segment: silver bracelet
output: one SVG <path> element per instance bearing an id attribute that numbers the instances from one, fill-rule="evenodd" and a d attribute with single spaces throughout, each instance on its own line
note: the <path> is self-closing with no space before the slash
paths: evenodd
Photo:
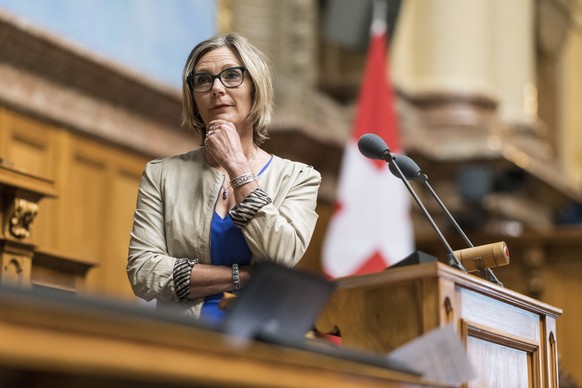
<path id="1" fill-rule="evenodd" d="M 239 265 L 235 263 L 236 264 L 232 264 L 232 273 L 233 289 L 235 292 L 240 290 L 240 284 L 239 269 Z"/>
<path id="2" fill-rule="evenodd" d="M 257 179 L 253 173 L 246 173 L 236 177 L 230 181 L 231 187 L 233 190 L 237 188 L 253 181 Z"/>

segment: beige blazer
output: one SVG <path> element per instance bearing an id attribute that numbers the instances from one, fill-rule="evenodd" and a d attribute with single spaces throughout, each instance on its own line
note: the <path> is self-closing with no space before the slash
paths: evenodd
<path id="1" fill-rule="evenodd" d="M 170 307 L 192 316 L 199 317 L 203 299 L 192 300 L 185 304 L 177 304 L 173 279 L 173 269 L 176 258 L 195 258 L 206 264 L 210 263 L 210 237 L 211 223 L 216 203 L 221 194 L 225 176 L 205 162 L 199 149 L 185 154 L 151 161 L 147 164 L 141 180 L 130 239 L 127 269 L 129 280 L 135 294 L 146 300 L 156 299 L 158 307 Z M 311 166 L 273 156 L 271 164 L 258 178 L 259 184 L 274 202 L 263 207 L 242 230 L 244 236 L 253 254 L 252 263 L 268 259 L 287 266 L 294 266 L 304 254 L 311 239 L 318 216 L 315 211 L 321 175 Z"/>

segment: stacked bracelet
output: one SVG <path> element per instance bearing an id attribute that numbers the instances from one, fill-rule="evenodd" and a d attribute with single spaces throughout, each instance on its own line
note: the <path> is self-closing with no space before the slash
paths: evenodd
<path id="1" fill-rule="evenodd" d="M 253 173 L 246 173 L 236 177 L 230 181 L 231 187 L 233 190 L 237 188 L 253 181 L 257 179 Z"/>
<path id="2" fill-rule="evenodd" d="M 235 291 L 239 291 L 240 289 L 240 284 L 239 269 L 239 265 L 237 264 L 232 264 L 232 272 L 233 290 Z"/>

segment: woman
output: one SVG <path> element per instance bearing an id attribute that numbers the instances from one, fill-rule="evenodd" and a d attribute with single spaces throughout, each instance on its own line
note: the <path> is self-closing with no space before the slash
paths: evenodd
<path id="1" fill-rule="evenodd" d="M 252 265 L 262 260 L 271 260 L 287 266 L 294 266 L 304 254 L 309 243 L 318 217 L 315 211 L 317 194 L 321 180 L 320 174 L 310 166 L 271 155 L 259 147 L 267 138 L 266 127 L 270 123 L 273 106 L 273 92 L 269 69 L 263 54 L 238 34 L 229 34 L 201 42 L 190 53 L 183 72 L 183 124 L 202 138 L 202 148 L 181 155 L 152 161 L 147 164 L 140 185 L 130 243 L 127 270 L 130 282 L 136 295 L 147 300 L 156 299 L 158 306 L 178 305 L 187 314 L 213 321 L 223 319 L 223 312 L 217 307 L 223 292 L 237 290 L 250 280 Z"/>

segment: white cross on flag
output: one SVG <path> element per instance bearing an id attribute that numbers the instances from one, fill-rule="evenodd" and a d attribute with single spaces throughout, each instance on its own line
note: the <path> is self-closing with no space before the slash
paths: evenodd
<path id="1" fill-rule="evenodd" d="M 371 38 L 362 87 L 360 91 L 355 122 L 352 135 L 345 147 L 342 163 L 339 174 L 335 210 L 330 220 L 323 246 L 322 259 L 323 271 L 330 277 L 335 278 L 350 275 L 377 272 L 406 257 L 414 250 L 414 239 L 409 209 L 409 195 L 404 184 L 390 173 L 386 162 L 368 159 L 359 153 L 357 145 L 358 140 L 364 133 L 374 133 L 384 139 L 392 152 L 400 152 L 396 114 L 394 106 L 394 94 L 388 79 L 386 40 L 386 23 L 382 20 L 374 20 L 371 31 Z"/>

